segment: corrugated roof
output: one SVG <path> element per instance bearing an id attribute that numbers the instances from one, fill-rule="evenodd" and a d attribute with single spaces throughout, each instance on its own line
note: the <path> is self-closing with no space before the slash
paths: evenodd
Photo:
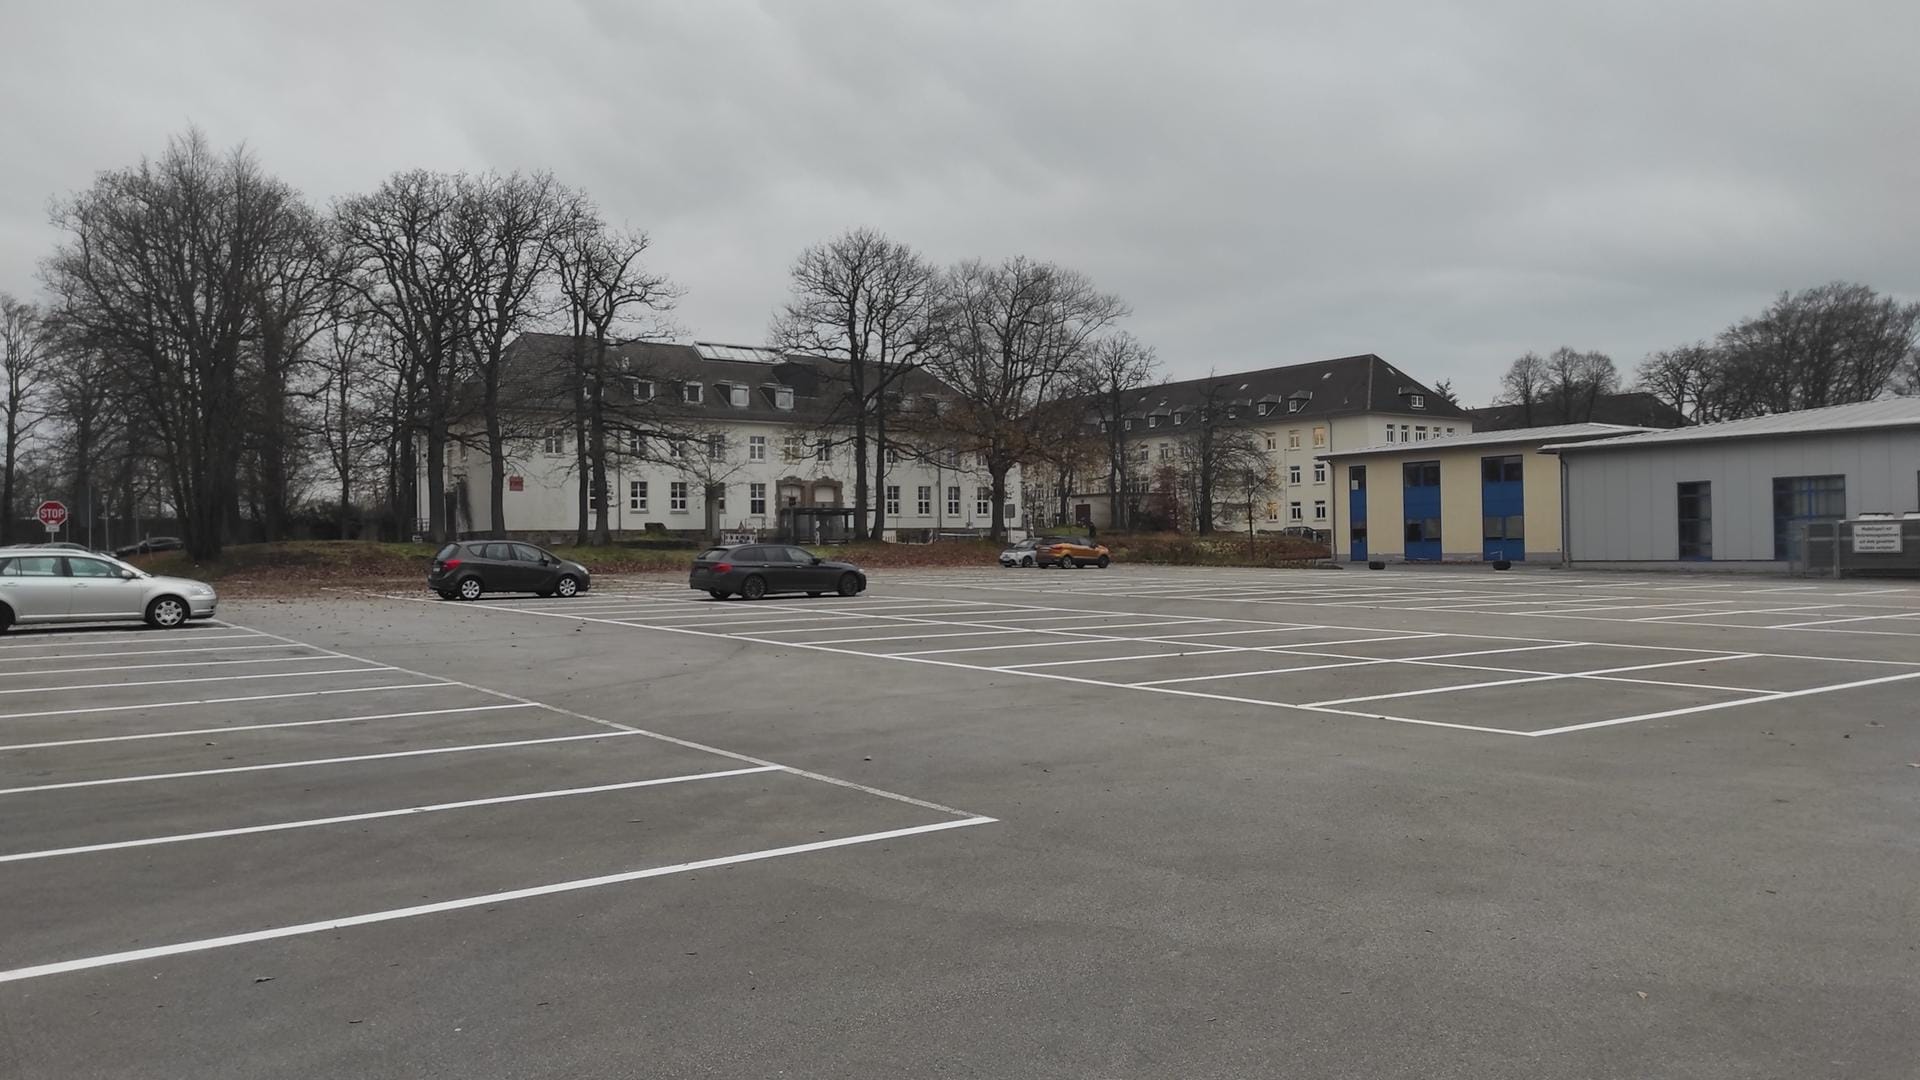
<path id="1" fill-rule="evenodd" d="M 1653 430 L 1649 428 L 1601 423 L 1576 424 L 1500 430 L 1434 438 L 1418 442 L 1397 442 L 1341 451 L 1331 451 L 1315 455 L 1318 459 L 1327 459 L 1376 454 L 1504 445 L 1519 443 L 1603 439 L 1632 435 Z"/>
<path id="2" fill-rule="evenodd" d="M 1730 439 L 1823 434 L 1840 431 L 1920 426 L 1920 397 L 1893 397 L 1876 400 L 1675 429 L 1654 431 L 1596 443 L 1543 446 L 1545 451 L 1631 449 L 1646 446 L 1671 445 Z"/>

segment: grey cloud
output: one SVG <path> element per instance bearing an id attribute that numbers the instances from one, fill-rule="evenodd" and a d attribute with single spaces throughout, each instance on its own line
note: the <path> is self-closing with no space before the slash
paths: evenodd
<path id="1" fill-rule="evenodd" d="M 10 13 L 0 61 L 8 168 L 0 173 L 0 289 L 32 291 L 35 261 L 55 239 L 45 222 L 46 199 L 159 148 L 167 134 L 196 121 L 219 143 L 250 142 L 268 166 L 319 200 L 367 187 L 397 168 L 549 168 L 655 238 L 656 263 L 688 289 L 677 321 L 703 338 L 757 340 L 799 247 L 856 223 L 877 226 L 941 259 L 1022 252 L 1075 265 L 1134 305 L 1132 326 L 1179 375 L 1368 350 L 1483 399 L 1513 354 L 1565 344 L 1606 350 L 1628 365 L 1647 350 L 1710 334 L 1779 291 L 1842 276 L 1918 296 L 1920 73 L 1903 44 L 1920 37 L 1920 10 L 1910 3 L 1702 4 L 1379 3 L 1355 5 L 1040 3 L 377 4 L 293 6 L 185 3 L 39 6 Z"/>

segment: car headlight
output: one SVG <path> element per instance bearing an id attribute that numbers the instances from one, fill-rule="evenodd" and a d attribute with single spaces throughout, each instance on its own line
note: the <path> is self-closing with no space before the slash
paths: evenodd
<path id="1" fill-rule="evenodd" d="M 215 595 L 215 591 L 211 586 L 201 583 L 197 583 L 190 587 L 189 591 L 195 595 L 207 596 L 211 596 Z"/>

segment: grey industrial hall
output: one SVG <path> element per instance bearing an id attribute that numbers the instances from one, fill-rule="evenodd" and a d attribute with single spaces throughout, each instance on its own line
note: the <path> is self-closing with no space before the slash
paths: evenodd
<path id="1" fill-rule="evenodd" d="M 1562 461 L 1566 559 L 1579 563 L 1685 561 L 1790 564 L 1807 523 L 1920 510 L 1920 397 L 1893 398 L 1542 448 Z"/>

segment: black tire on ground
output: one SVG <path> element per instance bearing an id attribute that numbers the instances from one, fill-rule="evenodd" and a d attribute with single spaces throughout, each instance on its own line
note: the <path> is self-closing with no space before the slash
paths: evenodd
<path id="1" fill-rule="evenodd" d="M 12 609 L 4 604 L 0 604 L 0 633 L 6 632 L 10 627 L 14 619 L 14 615 Z"/>
<path id="2" fill-rule="evenodd" d="M 765 580 L 758 576 L 751 576 L 744 582 L 740 591 L 743 598 L 750 601 L 756 601 L 764 598 L 767 593 L 767 586 Z"/>
<path id="3" fill-rule="evenodd" d="M 464 601 L 471 601 L 479 599 L 485 590 L 483 584 L 478 577 L 469 576 L 460 580 L 456 585 L 455 589 L 457 597 Z"/>
<path id="4" fill-rule="evenodd" d="M 1383 570 L 1387 567 L 1384 561 L 1375 560 L 1368 563 L 1369 570 Z"/>
<path id="5" fill-rule="evenodd" d="M 1031 555 L 1023 558 L 1020 565 L 1027 568 L 1031 568 L 1035 566 L 1035 562 Z"/>
<path id="6" fill-rule="evenodd" d="M 1101 569 L 1105 569 L 1109 567 L 1111 563 L 1110 555 L 1101 555 L 1096 562 L 1097 567 Z"/>
<path id="7" fill-rule="evenodd" d="M 570 598 L 578 594 L 579 588 L 579 581 L 571 575 L 564 575 L 556 582 L 554 593 L 563 598 Z"/>
<path id="8" fill-rule="evenodd" d="M 1511 569 L 1512 565 L 1511 561 L 1503 559 L 1492 562 L 1492 568 L 1496 571 L 1506 571 Z"/>
<path id="9" fill-rule="evenodd" d="M 1061 558 L 1061 566 L 1066 569 L 1078 569 L 1080 564 L 1074 557 L 1069 556 Z"/>
<path id="10" fill-rule="evenodd" d="M 836 591 L 841 597 L 854 597 L 860 592 L 860 584 L 856 575 L 849 572 L 842 575 L 838 581 Z"/>
<path id="11" fill-rule="evenodd" d="M 731 594 L 728 590 L 720 589 L 711 589 L 708 590 L 711 597 L 716 600 L 726 600 Z"/>
<path id="12" fill-rule="evenodd" d="M 152 601 L 145 612 L 145 620 L 150 626 L 160 629 L 171 629 L 185 624 L 189 618 L 190 610 L 185 602 L 177 597 L 169 596 L 161 596 Z"/>
<path id="13" fill-rule="evenodd" d="M 437 595 L 443 600 L 450 601 L 457 599 L 457 594 L 451 590 L 436 590 Z"/>
<path id="14" fill-rule="evenodd" d="M 810 591 L 805 594 L 811 598 L 817 598 L 823 595 L 823 593 L 816 591 Z"/>

